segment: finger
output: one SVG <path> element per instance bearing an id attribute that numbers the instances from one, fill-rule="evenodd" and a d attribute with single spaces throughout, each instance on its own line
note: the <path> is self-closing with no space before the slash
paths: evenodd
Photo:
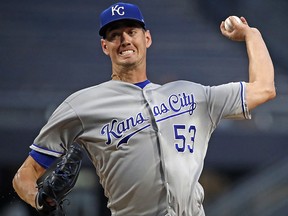
<path id="1" fill-rule="evenodd" d="M 225 34 L 230 33 L 226 30 L 225 26 L 225 22 L 223 20 L 220 25 L 220 29 L 222 33 L 222 34 L 227 35 Z"/>
<path id="2" fill-rule="evenodd" d="M 240 18 L 242 22 L 243 23 L 247 25 L 248 25 L 248 23 L 246 19 L 244 18 L 246 17 L 241 16 Z"/>
<path id="3" fill-rule="evenodd" d="M 240 18 L 232 16 L 230 16 L 229 19 L 234 27 L 237 26 L 242 23 L 242 20 Z"/>
<path id="4" fill-rule="evenodd" d="M 224 22 L 223 20 L 220 24 L 220 28 L 221 32 L 223 30 L 225 30 Z"/>
<path id="5" fill-rule="evenodd" d="M 231 35 L 231 33 L 225 29 L 225 25 L 223 20 L 220 25 L 220 30 L 222 34 L 223 35 L 228 38 L 230 39 L 231 37 L 230 33 Z"/>

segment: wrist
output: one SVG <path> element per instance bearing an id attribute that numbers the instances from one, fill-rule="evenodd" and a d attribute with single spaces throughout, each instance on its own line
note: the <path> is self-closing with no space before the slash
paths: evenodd
<path id="1" fill-rule="evenodd" d="M 250 29 L 246 32 L 245 39 L 246 42 L 252 40 L 256 38 L 262 38 L 262 36 L 260 32 L 257 28 L 251 27 L 252 28 L 248 28 Z"/>

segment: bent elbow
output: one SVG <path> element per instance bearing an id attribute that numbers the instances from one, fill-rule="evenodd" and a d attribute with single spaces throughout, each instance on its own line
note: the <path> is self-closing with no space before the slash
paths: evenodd
<path id="1" fill-rule="evenodd" d="M 266 99 L 267 97 L 266 101 L 268 101 L 274 99 L 276 96 L 277 95 L 275 86 L 273 85 L 274 86 L 268 89 L 266 89 L 265 93 L 266 91 Z"/>
<path id="2" fill-rule="evenodd" d="M 15 191 L 17 191 L 18 187 L 18 172 L 17 172 L 12 180 L 12 185 Z"/>
<path id="3" fill-rule="evenodd" d="M 276 96 L 277 95 L 275 86 L 272 86 L 274 87 L 270 90 L 269 95 L 270 95 L 269 99 L 274 99 Z"/>
<path id="4" fill-rule="evenodd" d="M 265 103 L 275 98 L 276 96 L 276 90 L 274 84 L 272 86 L 271 84 L 264 86 L 263 83 L 259 84 L 257 82 L 256 86 L 254 82 L 253 84 L 248 85 L 247 92 L 247 97 L 246 97 L 249 110 L 252 110 L 260 105 Z"/>

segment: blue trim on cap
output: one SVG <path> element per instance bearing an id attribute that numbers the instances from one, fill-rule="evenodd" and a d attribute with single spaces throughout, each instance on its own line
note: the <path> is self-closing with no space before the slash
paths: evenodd
<path id="1" fill-rule="evenodd" d="M 57 159 L 57 157 L 41 153 L 34 150 L 31 150 L 29 154 L 32 158 L 44 168 L 46 169 L 50 167 L 53 162 Z"/>

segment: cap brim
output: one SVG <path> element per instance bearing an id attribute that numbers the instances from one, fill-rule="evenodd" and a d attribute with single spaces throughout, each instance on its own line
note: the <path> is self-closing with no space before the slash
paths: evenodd
<path id="1" fill-rule="evenodd" d="M 105 34 L 108 28 L 112 25 L 120 21 L 126 20 L 133 21 L 141 25 L 143 29 L 144 28 L 145 30 L 145 23 L 137 19 L 133 18 L 126 18 L 128 17 L 124 18 L 126 19 L 120 18 L 116 20 L 112 20 L 114 21 L 108 23 L 101 27 L 99 31 L 99 35 L 103 37 L 104 35 L 105 37 Z"/>

